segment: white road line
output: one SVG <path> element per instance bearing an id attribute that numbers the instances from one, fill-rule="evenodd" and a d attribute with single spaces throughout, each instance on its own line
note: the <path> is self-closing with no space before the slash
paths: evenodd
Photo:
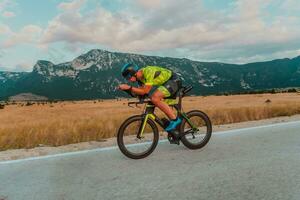
<path id="1" fill-rule="evenodd" d="M 0 160 L 0 165 L 9 164 L 18 163 L 26 161 L 30 161 L 46 159 L 51 158 L 62 157 L 67 156 L 78 155 L 93 152 L 99 152 L 113 150 L 118 149 L 118 147 L 117 146 L 113 146 L 111 147 L 107 147 L 99 148 L 88 150 L 79 151 L 56 154 L 44 156 L 33 157 L 15 160 L 1 161 Z M 234 134 L 241 133 L 244 131 L 259 129 L 264 128 L 268 128 L 280 126 L 284 125 L 299 124 L 300 126 L 300 121 L 291 121 L 293 122 L 288 122 L 278 123 L 267 125 L 252 127 L 246 128 L 236 129 L 225 131 L 214 132 L 213 135 L 222 135 L 224 134 L 229 135 Z M 169 141 L 166 139 L 162 140 L 160 140 L 159 143 L 163 143 Z M 130 146 L 139 146 L 144 144 L 145 143 L 142 143 L 138 144 L 133 144 Z"/>
<path id="2" fill-rule="evenodd" d="M 213 133 L 214 135 L 231 134 L 236 133 L 241 131 L 256 130 L 254 129 L 268 128 L 280 126 L 284 125 L 299 124 L 300 126 L 300 121 L 290 121 L 292 122 L 287 122 L 277 123 L 266 125 L 251 127 L 245 128 L 235 129 L 224 131 L 215 132 Z"/>

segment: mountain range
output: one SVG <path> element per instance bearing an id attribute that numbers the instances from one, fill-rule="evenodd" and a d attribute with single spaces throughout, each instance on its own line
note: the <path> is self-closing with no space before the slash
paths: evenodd
<path id="1" fill-rule="evenodd" d="M 176 58 L 152 56 L 124 53 L 113 52 L 97 49 L 93 49 L 69 62 L 58 64 L 54 64 L 45 60 L 39 60 L 33 67 L 32 72 L 0 72 L 0 101 L 21 93 L 31 93 L 52 99 L 63 100 L 75 100 L 90 99 L 109 98 L 126 97 L 126 94 L 115 89 L 119 84 L 126 82 L 121 76 L 120 69 L 124 63 L 134 63 L 140 66 L 145 66 L 150 65 L 166 67 L 181 74 L 184 80 L 185 85 L 192 84 L 194 87 L 192 94 L 197 95 L 203 95 L 227 93 L 234 93 L 255 90 L 261 90 L 277 88 L 296 87 L 300 87 L 300 56 L 291 59 L 287 58 L 274 60 L 265 62 L 260 62 L 245 64 L 229 64 L 217 62 L 206 62 L 194 61 L 184 58 Z"/>

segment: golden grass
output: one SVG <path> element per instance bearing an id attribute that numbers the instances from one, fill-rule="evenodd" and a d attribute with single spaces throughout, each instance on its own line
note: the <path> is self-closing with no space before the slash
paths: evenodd
<path id="1" fill-rule="evenodd" d="M 69 102 L 64 102 L 53 104 L 27 106 L 13 105 L 8 106 L 0 110 L 0 150 L 20 148 L 31 148 L 41 145 L 56 146 L 86 141 L 97 141 L 115 136 L 118 129 L 122 122 L 128 117 L 142 112 L 142 107 L 138 109 L 126 107 L 127 101 L 106 100 L 102 102 L 87 101 Z M 197 97 L 187 97 L 184 101 L 184 110 L 198 109 L 202 110 L 208 114 L 214 124 L 223 124 L 253 120 L 263 119 L 281 116 L 288 116 L 296 114 L 300 114 L 300 95 L 295 93 L 287 93 L 285 94 L 271 94 L 249 95 L 221 96 Z M 271 103 L 266 103 L 267 98 L 271 100 Z"/>

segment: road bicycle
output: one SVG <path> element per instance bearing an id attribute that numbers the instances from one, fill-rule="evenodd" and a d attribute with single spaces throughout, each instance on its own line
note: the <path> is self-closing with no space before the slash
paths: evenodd
<path id="1" fill-rule="evenodd" d="M 141 159 L 147 157 L 153 152 L 157 145 L 159 140 L 159 130 L 157 125 L 161 126 L 161 136 L 164 132 L 164 127 L 165 129 L 170 121 L 165 118 L 160 118 L 154 113 L 156 106 L 148 100 L 147 101 L 145 96 L 135 96 L 140 100 L 137 102 L 129 102 L 127 106 L 134 107 L 131 105 L 146 104 L 142 114 L 130 117 L 123 122 L 120 127 L 117 134 L 117 141 L 120 151 L 126 156 L 133 159 Z M 212 125 L 208 116 L 203 112 L 199 110 L 192 110 L 185 113 L 182 107 L 182 99 L 194 87 L 190 86 L 181 87 L 174 97 L 167 98 L 164 100 L 167 104 L 176 109 L 177 113 L 177 117 L 183 118 L 181 124 L 177 126 L 176 130 L 167 133 L 167 139 L 172 144 L 180 144 L 180 140 L 188 149 L 199 149 L 205 146 L 210 140 L 212 132 Z M 134 95 L 129 91 L 124 91 L 132 96 Z"/>

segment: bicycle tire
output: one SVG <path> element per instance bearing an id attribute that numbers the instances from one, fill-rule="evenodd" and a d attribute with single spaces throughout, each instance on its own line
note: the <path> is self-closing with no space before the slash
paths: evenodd
<path id="1" fill-rule="evenodd" d="M 193 110 L 186 113 L 186 114 L 188 118 L 197 117 L 199 117 L 205 122 L 206 130 L 205 136 L 203 140 L 201 140 L 201 142 L 194 144 L 196 143 L 192 143 L 188 140 L 187 135 L 182 136 L 180 139 L 185 146 L 190 149 L 199 149 L 205 146 L 209 141 L 211 137 L 212 131 L 212 126 L 211 122 L 209 118 L 204 112 L 197 110 Z M 185 124 L 188 122 L 184 118 L 180 126 L 180 133 L 183 133 L 185 130 Z"/>
<path id="2" fill-rule="evenodd" d="M 147 124 L 149 124 L 153 131 L 153 142 L 150 148 L 146 151 L 140 154 L 135 154 L 129 151 L 126 147 L 124 143 L 124 133 L 127 127 L 132 123 L 137 121 L 141 121 L 145 118 L 143 116 L 139 115 L 135 115 L 125 120 L 120 127 L 118 131 L 117 138 L 117 143 L 120 150 L 124 155 L 132 159 L 140 159 L 144 158 L 148 156 L 153 152 L 157 145 L 159 140 L 159 134 L 158 129 L 154 121 L 150 119 L 147 120 Z"/>

